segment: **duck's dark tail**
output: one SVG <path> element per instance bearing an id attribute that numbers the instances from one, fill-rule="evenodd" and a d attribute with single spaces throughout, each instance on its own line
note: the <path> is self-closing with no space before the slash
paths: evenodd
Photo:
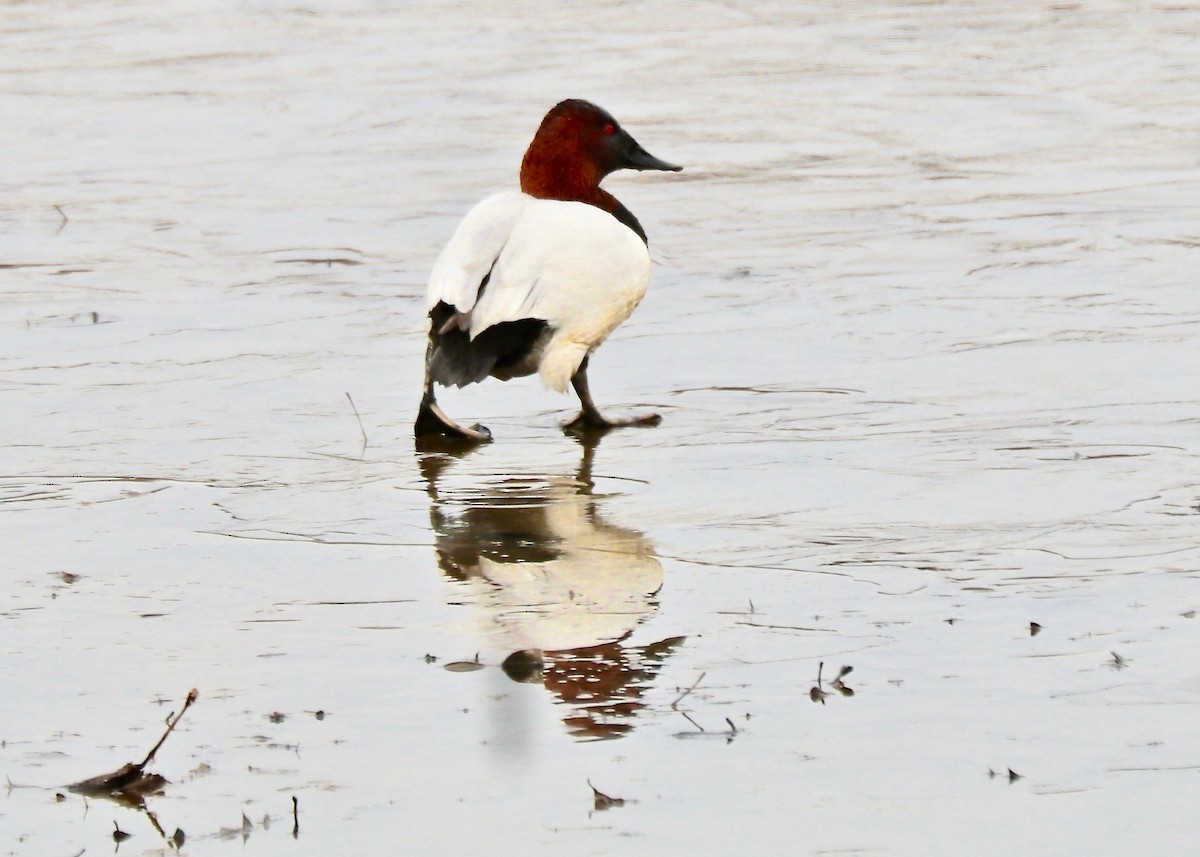
<path id="1" fill-rule="evenodd" d="M 473 339 L 455 324 L 448 323 L 457 311 L 445 302 L 439 302 L 430 313 L 429 351 L 427 357 L 427 371 L 430 381 L 446 386 L 463 387 L 483 380 L 492 375 L 504 379 L 532 373 L 537 367 L 525 365 L 545 341 L 549 330 L 547 322 L 540 319 L 524 319 L 496 324 L 481 332 Z"/>

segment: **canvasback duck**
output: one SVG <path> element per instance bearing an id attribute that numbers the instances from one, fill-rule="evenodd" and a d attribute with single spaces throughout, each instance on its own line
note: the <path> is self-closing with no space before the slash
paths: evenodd
<path id="1" fill-rule="evenodd" d="M 661 419 L 655 414 L 623 420 L 605 419 L 592 401 L 587 380 L 588 357 L 633 311 L 647 290 L 651 268 L 646 234 L 635 216 L 599 183 L 617 169 L 678 171 L 682 168 L 649 155 L 606 111 L 582 99 L 564 100 L 547 113 L 523 158 L 519 191 L 498 192 L 477 204 L 464 218 L 433 267 L 428 287 L 428 342 L 424 393 L 414 428 L 416 438 L 436 436 L 477 443 L 491 441 L 491 433 L 479 424 L 466 429 L 449 418 L 435 401 L 434 384 L 461 387 L 492 377 L 504 380 L 538 373 L 546 388 L 565 393 L 569 382 L 579 396 L 582 412 L 563 428 L 602 430 L 621 425 L 655 425 Z"/>

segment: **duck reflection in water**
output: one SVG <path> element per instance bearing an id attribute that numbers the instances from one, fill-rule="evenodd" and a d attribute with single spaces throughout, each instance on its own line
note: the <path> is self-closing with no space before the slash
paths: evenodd
<path id="1" fill-rule="evenodd" d="M 641 532 L 607 523 L 597 510 L 604 497 L 593 493 L 592 466 L 599 436 L 579 436 L 583 457 L 576 473 L 545 478 L 507 477 L 463 490 L 449 489 L 443 482 L 456 457 L 446 453 L 426 453 L 420 461 L 431 501 L 431 520 L 439 568 L 461 586 L 464 601 L 476 607 L 486 642 L 508 653 L 502 668 L 513 681 L 540 683 L 572 710 L 563 720 L 574 736 L 586 739 L 616 738 L 633 728 L 633 717 L 646 704 L 641 700 L 666 658 L 685 638 L 673 637 L 647 645 L 629 646 L 626 641 L 638 626 L 655 613 L 664 570 Z"/>

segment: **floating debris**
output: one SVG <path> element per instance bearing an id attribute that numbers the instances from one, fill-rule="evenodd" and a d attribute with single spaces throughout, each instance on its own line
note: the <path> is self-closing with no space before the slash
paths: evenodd
<path id="1" fill-rule="evenodd" d="M 830 682 L 830 687 L 846 698 L 855 696 L 855 691 L 843 682 L 844 677 L 854 670 L 853 666 L 842 666 L 839 671 L 837 677 Z M 809 695 L 811 701 L 824 704 L 827 696 L 831 695 L 831 691 L 825 691 L 822 677 L 823 669 L 823 662 L 819 663 L 817 682 L 810 690 Z"/>
<path id="2" fill-rule="evenodd" d="M 198 691 L 194 689 L 189 692 L 180 711 L 167 717 L 167 729 L 159 740 L 140 763 L 127 763 L 115 771 L 87 779 L 68 786 L 69 791 L 86 796 L 110 798 L 136 806 L 142 803 L 144 796 L 160 792 L 168 781 L 158 774 L 146 774 L 145 769 L 186 712 L 198 697 Z"/>
<path id="3" fill-rule="evenodd" d="M 724 738 L 726 744 L 732 743 L 733 740 L 740 732 L 729 718 L 725 718 L 725 722 L 729 727 L 729 731 L 713 732 L 707 731 L 694 719 L 684 711 L 678 712 L 695 727 L 697 731 L 691 732 L 677 732 L 672 736 L 680 739 L 687 738 L 708 737 L 715 738 Z"/>
<path id="4" fill-rule="evenodd" d="M 676 699 L 671 704 L 671 708 L 675 709 L 678 703 L 695 690 L 706 676 L 706 672 L 701 672 L 692 685 L 682 691 Z"/>
<path id="5" fill-rule="evenodd" d="M 615 807 L 619 807 L 625 805 L 625 799 L 612 797 L 601 792 L 587 779 L 588 786 L 592 789 L 594 797 L 594 810 L 599 811 L 603 811 Z"/>
<path id="6" fill-rule="evenodd" d="M 458 661 L 445 664 L 444 669 L 450 672 L 456 672 L 460 673 L 477 671 L 483 669 L 484 665 L 480 663 L 477 656 L 474 661 Z"/>

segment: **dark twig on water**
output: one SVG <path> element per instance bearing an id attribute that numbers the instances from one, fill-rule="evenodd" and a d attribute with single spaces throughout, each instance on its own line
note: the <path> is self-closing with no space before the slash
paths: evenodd
<path id="1" fill-rule="evenodd" d="M 679 696 L 671 703 L 671 708 L 675 709 L 678 703 L 691 693 L 700 683 L 706 677 L 706 672 L 701 672 L 700 674 L 692 685 L 681 692 Z"/>
<path id="2" fill-rule="evenodd" d="M 368 443 L 368 438 L 360 415 L 350 394 L 346 391 L 345 395 L 349 402 L 353 412 L 357 420 L 363 442 L 360 452 L 360 456 L 365 453 Z"/>
<path id="3" fill-rule="evenodd" d="M 296 796 L 292 796 L 293 810 L 293 817 L 294 823 L 292 833 L 294 839 L 298 838 L 299 831 L 298 812 L 298 799 Z"/>
<path id="4" fill-rule="evenodd" d="M 159 791 L 167 781 L 157 774 L 146 774 L 144 770 L 198 696 L 198 691 L 194 689 L 189 692 L 180 711 L 167 719 L 167 730 L 139 764 L 128 763 L 111 773 L 95 777 L 73 784 L 68 787 L 73 792 L 87 796 L 112 797 L 138 803 L 144 795 Z"/>
<path id="5" fill-rule="evenodd" d="M 723 737 L 727 744 L 732 742 L 736 736 L 740 734 L 738 729 L 730 718 L 725 718 L 725 722 L 729 728 L 729 732 L 709 732 L 685 711 L 677 712 L 687 719 L 689 723 L 696 728 L 697 732 L 683 732 L 677 733 L 673 736 L 677 738 Z"/>
<path id="6" fill-rule="evenodd" d="M 57 204 L 53 206 L 61 218 L 61 222 L 57 232 L 61 233 L 69 221 L 69 219 L 61 207 Z"/>
<path id="7" fill-rule="evenodd" d="M 698 729 L 700 733 L 704 733 L 707 731 L 704 728 L 685 712 L 680 712 L 689 722 Z"/>
<path id="8" fill-rule="evenodd" d="M 143 768 L 152 761 L 156 753 L 160 748 L 182 718 L 187 709 L 198 699 L 198 690 L 192 689 L 185 699 L 183 707 L 176 715 L 168 717 L 166 730 L 159 740 L 149 752 L 142 762 L 138 765 L 139 769 Z"/>

